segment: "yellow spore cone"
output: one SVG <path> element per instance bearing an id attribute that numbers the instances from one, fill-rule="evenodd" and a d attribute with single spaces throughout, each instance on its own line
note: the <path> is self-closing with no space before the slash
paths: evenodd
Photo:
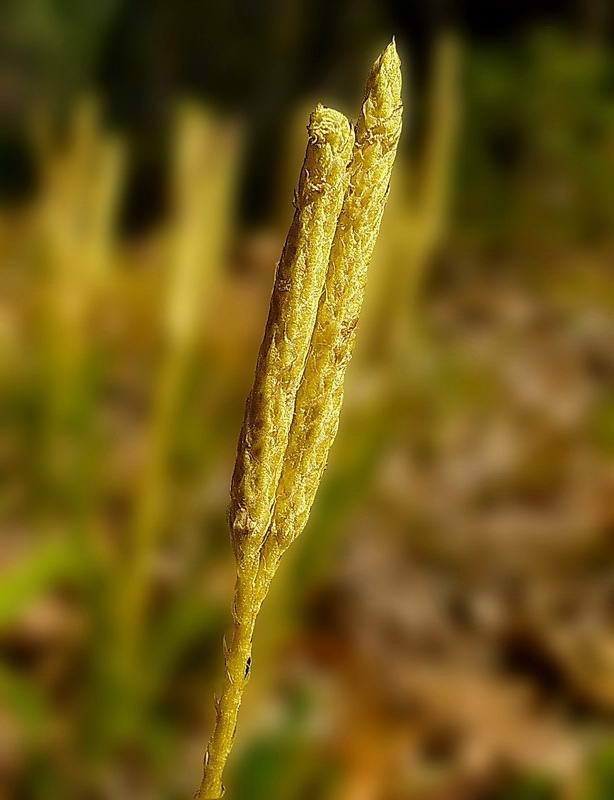
<path id="1" fill-rule="evenodd" d="M 356 137 L 348 187 L 337 225 L 324 291 L 320 302 L 303 379 L 297 396 L 296 407 L 277 495 L 275 512 L 266 548 L 267 560 L 272 568 L 289 544 L 298 536 L 305 526 L 338 425 L 346 369 L 352 355 L 358 318 L 362 306 L 368 267 L 379 230 L 402 125 L 401 80 L 400 62 L 393 41 L 375 63 L 368 79 L 366 94 L 356 128 Z"/>
<path id="2" fill-rule="evenodd" d="M 352 153 L 353 131 L 347 119 L 337 111 L 319 105 L 312 114 L 308 129 L 309 141 L 295 199 L 296 209 L 278 267 L 263 341 L 259 353 L 253 387 L 247 401 L 231 489 L 230 522 L 235 553 L 258 554 L 268 527 L 294 409 L 296 394 L 302 375 L 328 264 L 331 246 L 348 179 L 347 167 Z"/>

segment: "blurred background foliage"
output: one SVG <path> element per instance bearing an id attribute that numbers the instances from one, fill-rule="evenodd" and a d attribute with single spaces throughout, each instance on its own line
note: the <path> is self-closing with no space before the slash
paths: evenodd
<path id="1" fill-rule="evenodd" d="M 377 252 L 337 442 L 310 522 L 265 605 L 226 796 L 238 800 L 609 800 L 614 796 L 614 571 L 614 279 L 614 67 L 612 13 L 606 0 L 490 4 L 482 2 L 189 2 L 185 0 L 4 0 L 0 41 L 0 796 L 10 798 L 185 798 L 194 791 L 211 719 L 234 575 L 225 516 L 235 445 L 304 148 L 307 116 L 316 100 L 355 109 L 366 67 L 394 32 L 404 59 L 407 109 L 404 137 Z"/>

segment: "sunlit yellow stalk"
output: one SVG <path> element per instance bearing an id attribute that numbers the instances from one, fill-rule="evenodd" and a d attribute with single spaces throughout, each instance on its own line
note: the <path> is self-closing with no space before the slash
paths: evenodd
<path id="1" fill-rule="evenodd" d="M 252 637 L 257 616 L 282 553 L 304 527 L 337 426 L 345 370 L 350 359 L 368 264 L 379 229 L 401 125 L 400 65 L 393 43 L 373 66 L 353 145 L 348 123 L 336 112 L 326 111 L 326 126 L 318 118 L 325 110 L 315 111 L 310 124 L 310 139 L 297 197 L 297 209 L 279 267 L 264 340 L 259 356 L 254 387 L 249 398 L 235 466 L 230 515 L 232 539 L 237 565 L 232 637 L 226 651 L 226 675 L 222 693 L 216 704 L 216 723 L 207 753 L 204 774 L 198 797 L 213 799 L 223 795 L 222 774 L 233 742 L 240 703 L 251 666 Z M 344 168 L 351 154 L 350 172 Z"/>
<path id="2" fill-rule="evenodd" d="M 123 144 L 102 129 L 98 105 L 93 98 L 84 98 L 77 107 L 70 124 L 67 140 L 61 148 L 49 131 L 39 127 L 36 145 L 42 176 L 42 194 L 39 205 L 41 233 L 41 253 L 46 272 L 44 349 L 47 357 L 49 387 L 46 398 L 46 416 L 43 440 L 44 471 L 53 484 L 74 480 L 79 471 L 78 465 L 58 463 L 59 454 L 73 455 L 82 438 L 69 430 L 81 412 L 78 407 L 84 396 L 84 372 L 92 352 L 89 327 L 99 299 L 98 289 L 112 259 L 114 226 L 123 176 Z"/>
<path id="3" fill-rule="evenodd" d="M 112 265 L 112 256 L 114 229 L 119 198 L 123 183 L 125 156 L 124 143 L 116 136 L 104 136 L 98 146 L 96 169 L 97 174 L 91 189 L 93 204 L 97 211 L 91 221 L 89 247 L 84 257 L 94 291 L 107 288 L 107 283 Z"/>
<path id="4" fill-rule="evenodd" d="M 222 124 L 198 108 L 186 104 L 178 113 L 172 181 L 173 217 L 169 232 L 169 272 L 163 319 L 163 344 L 159 369 L 154 389 L 153 407 L 147 437 L 146 461 L 136 499 L 131 556 L 125 570 L 125 586 L 118 612 L 121 616 L 123 669 L 134 670 L 134 653 L 138 648 L 143 626 L 155 549 L 162 531 L 167 498 L 167 470 L 176 416 L 202 318 L 209 307 L 218 285 L 231 226 L 235 185 L 238 171 L 240 138 L 238 130 L 227 124 Z"/>

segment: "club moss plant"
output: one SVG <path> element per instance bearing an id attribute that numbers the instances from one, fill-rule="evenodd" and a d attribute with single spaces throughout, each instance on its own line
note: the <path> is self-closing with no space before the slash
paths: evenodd
<path id="1" fill-rule="evenodd" d="M 252 639 L 257 616 L 283 553 L 305 526 L 338 426 L 345 372 L 351 356 L 368 267 L 381 222 L 401 128 L 401 71 L 393 41 L 373 65 L 355 132 L 341 113 L 319 106 L 311 115 L 307 150 L 295 199 L 295 213 L 277 270 L 266 329 L 258 358 L 253 388 L 248 398 L 231 489 L 230 528 L 237 569 L 231 638 L 225 648 L 226 673 L 222 692 L 216 703 L 216 722 L 208 748 L 198 798 L 219 799 L 223 794 L 222 774 L 234 740 L 240 702 L 251 668 Z"/>

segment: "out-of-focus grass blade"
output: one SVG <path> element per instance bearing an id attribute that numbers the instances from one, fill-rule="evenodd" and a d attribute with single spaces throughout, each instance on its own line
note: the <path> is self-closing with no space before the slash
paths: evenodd
<path id="1" fill-rule="evenodd" d="M 190 593 L 181 596 L 156 628 L 147 661 L 148 665 L 148 679 L 154 684 L 165 679 L 175 666 L 182 655 L 193 643 L 205 641 L 209 635 L 218 630 L 220 622 L 224 619 L 225 611 L 220 605 L 203 604 L 203 598 Z"/>
<path id="2" fill-rule="evenodd" d="M 3 574 L 0 592 L 0 629 L 12 623 L 27 605 L 31 601 L 61 580 L 79 575 L 80 570 L 74 547 L 69 542 L 54 540 L 41 545 L 20 563 Z"/>
<path id="3" fill-rule="evenodd" d="M 0 662 L 0 699 L 22 726 L 29 739 L 35 741 L 39 739 L 44 727 L 48 714 L 46 704 L 43 698 L 34 686 L 21 678 L 6 665 Z"/>
<path id="4" fill-rule="evenodd" d="M 588 767 L 587 786 L 587 791 L 581 800 L 611 800 L 614 796 L 614 740 L 610 740 L 594 757 Z"/>
<path id="5" fill-rule="evenodd" d="M 241 800 L 248 797 L 252 800 L 296 800 L 301 794 L 301 789 L 310 777 L 314 765 L 309 756 L 308 740 L 306 730 L 309 723 L 311 707 L 311 699 L 303 692 L 298 692 L 289 699 L 286 718 L 276 730 L 254 738 L 237 763 L 230 784 L 230 800 Z M 316 800 L 315 796 L 311 794 L 312 800 Z"/>
<path id="6" fill-rule="evenodd" d="M 553 781 L 549 777 L 538 775 L 529 775 L 520 779 L 510 788 L 494 798 L 494 800 L 555 800 L 560 796 Z"/>

